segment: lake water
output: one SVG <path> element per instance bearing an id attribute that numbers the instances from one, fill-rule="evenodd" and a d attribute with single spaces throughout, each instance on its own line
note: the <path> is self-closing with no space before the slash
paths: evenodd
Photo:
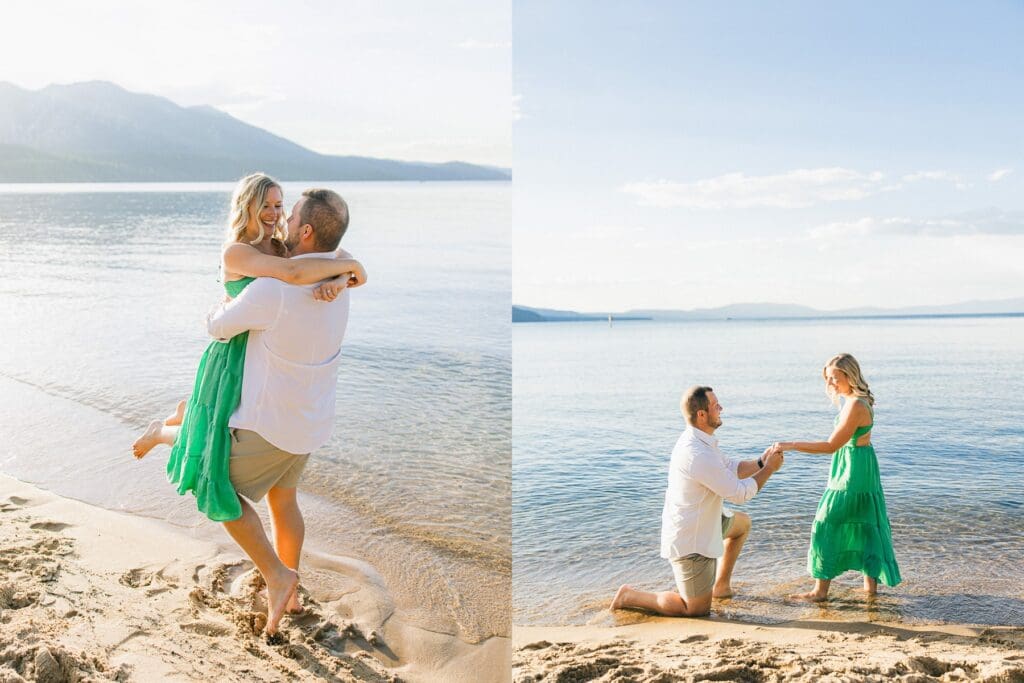
<path id="1" fill-rule="evenodd" d="M 334 437 L 312 456 L 302 481 L 309 547 L 370 562 L 383 577 L 397 604 L 413 622 L 474 641 L 509 633 L 510 549 L 511 322 L 510 187 L 509 183 L 285 183 L 288 209 L 307 186 L 319 184 L 336 190 L 349 201 L 353 220 L 342 244 L 365 263 L 371 282 L 352 293 L 350 324 L 342 353 Z M 139 463 L 130 456 L 130 443 L 151 418 L 163 417 L 191 390 L 197 363 L 208 341 L 203 322 L 206 311 L 224 296 L 218 277 L 219 254 L 233 182 L 212 184 L 0 186 L 0 433 L 3 437 L 0 472 L 91 503 L 158 518 L 204 533 L 226 534 L 196 514 L 191 497 L 178 498 L 163 476 L 168 449 L 160 447 Z"/>
<path id="2" fill-rule="evenodd" d="M 775 440 L 826 440 L 836 411 L 826 397 L 820 371 L 826 359 L 841 351 L 856 355 L 877 399 L 873 434 L 903 583 L 870 603 L 858 596 L 859 575 L 847 573 L 833 585 L 832 600 L 822 606 L 789 603 L 787 594 L 812 587 L 804 569 L 811 522 L 829 473 L 830 456 L 789 453 L 784 468 L 744 507 L 755 523 L 734 575 L 737 598 L 715 602 L 714 615 L 769 623 L 799 618 L 1024 625 L 1024 415 L 1020 393 L 1024 371 L 1024 317 L 973 318 L 687 322 L 550 323 L 513 325 L 513 619 L 516 624 L 608 623 L 642 617 L 622 612 L 613 617 L 604 611 L 621 582 L 654 591 L 674 588 L 669 563 L 659 557 L 660 524 L 669 455 L 685 424 L 678 407 L 681 394 L 691 384 L 710 384 L 724 407 L 723 425 L 715 432 L 725 453 L 752 459 Z"/>

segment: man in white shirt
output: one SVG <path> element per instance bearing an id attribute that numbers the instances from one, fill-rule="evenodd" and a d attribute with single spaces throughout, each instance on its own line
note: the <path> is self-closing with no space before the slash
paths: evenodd
<path id="1" fill-rule="evenodd" d="M 302 609 L 297 597 L 299 559 L 304 538 L 304 522 L 296 500 L 296 487 L 309 453 L 327 442 L 333 428 L 338 359 L 348 320 L 349 300 L 347 289 L 331 302 L 315 300 L 310 287 L 294 286 L 272 278 L 256 278 L 237 298 L 218 307 L 208 318 L 208 331 L 214 338 L 227 339 L 249 330 L 239 406 L 229 420 L 232 436 L 230 477 L 244 511 L 240 519 L 224 523 L 225 528 L 253 561 L 269 587 L 267 633 L 273 636 L 285 611 L 298 612 Z M 289 215 L 287 245 L 294 258 L 319 257 L 335 251 L 348 225 L 348 207 L 340 196 L 331 190 L 319 189 L 305 191 Z M 274 546 L 270 542 L 259 517 L 247 499 L 256 502 L 266 496 L 273 524 Z"/>
<path id="2" fill-rule="evenodd" d="M 637 590 L 627 585 L 620 586 L 610 609 L 641 608 L 669 616 L 704 616 L 709 613 L 713 597 L 722 598 L 732 596 L 731 579 L 733 568 L 751 527 L 750 517 L 742 512 L 723 513 L 722 499 L 738 504 L 751 500 L 783 463 L 783 452 L 767 448 L 758 460 L 729 460 L 718 447 L 714 432 L 722 423 L 720 415 L 723 409 L 712 389 L 706 386 L 697 386 L 688 390 L 680 404 L 688 425 L 672 452 L 662 523 L 661 556 L 671 561 L 678 590 L 656 593 Z"/>

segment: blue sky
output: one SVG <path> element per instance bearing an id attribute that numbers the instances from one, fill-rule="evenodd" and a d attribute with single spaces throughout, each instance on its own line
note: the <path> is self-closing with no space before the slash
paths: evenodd
<path id="1" fill-rule="evenodd" d="M 513 150 L 518 217 L 514 301 L 520 304 L 582 310 L 620 310 L 651 307 L 688 308 L 751 301 L 793 302 L 820 307 L 933 304 L 1024 296 L 1024 46 L 1024 3 L 812 3 L 546 2 L 516 0 L 513 6 L 515 120 Z"/>
<path id="2" fill-rule="evenodd" d="M 288 4 L 266 0 L 177 0 L 171 3 L 154 0 L 33 0 L 4 7 L 5 37 L 0 43 L 0 79 L 32 90 L 52 84 L 105 79 L 133 91 L 162 95 L 183 106 L 207 104 L 322 153 L 351 154 L 424 161 L 461 160 L 509 167 L 511 158 L 511 6 L 509 1 L 479 3 L 467 0 L 365 2 L 361 0 L 312 0 Z"/>

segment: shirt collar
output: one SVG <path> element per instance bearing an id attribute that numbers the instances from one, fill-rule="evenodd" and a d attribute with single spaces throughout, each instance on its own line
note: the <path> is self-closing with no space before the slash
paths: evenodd
<path id="1" fill-rule="evenodd" d="M 328 251 L 326 252 L 313 252 L 297 255 L 289 257 L 293 259 L 310 258 L 335 258 L 335 251 Z"/>
<path id="2" fill-rule="evenodd" d="M 713 447 L 717 448 L 718 444 L 718 439 L 707 433 L 688 424 L 687 428 L 696 438 Z"/>

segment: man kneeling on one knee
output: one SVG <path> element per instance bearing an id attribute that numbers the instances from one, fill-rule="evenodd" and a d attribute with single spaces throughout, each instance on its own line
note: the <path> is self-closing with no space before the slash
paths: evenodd
<path id="1" fill-rule="evenodd" d="M 713 434 L 721 424 L 722 408 L 711 387 L 697 386 L 688 390 L 680 404 L 688 425 L 678 440 L 672 453 L 662 521 L 661 556 L 671 561 L 678 592 L 669 591 L 656 593 L 637 590 L 627 585 L 620 586 L 610 609 L 639 608 L 670 616 L 704 616 L 709 613 L 712 599 L 732 596 L 731 579 L 734 566 L 751 527 L 750 517 L 746 513 L 723 510 L 723 499 L 738 504 L 751 500 L 783 463 L 783 453 L 769 448 L 756 460 L 729 459 L 719 448 Z"/>

